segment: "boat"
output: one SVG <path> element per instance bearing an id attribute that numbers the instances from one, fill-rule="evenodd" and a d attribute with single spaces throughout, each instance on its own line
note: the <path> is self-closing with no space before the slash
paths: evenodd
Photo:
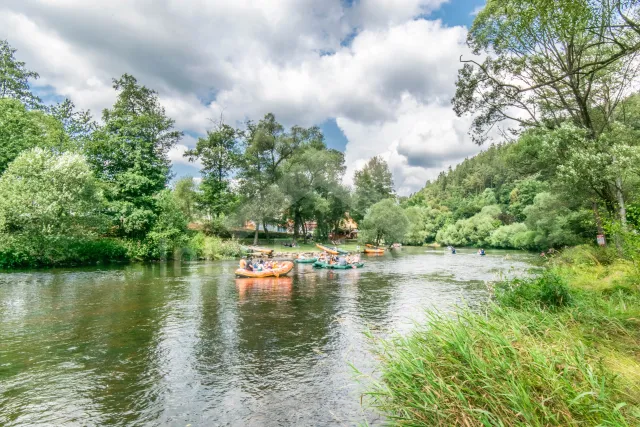
<path id="1" fill-rule="evenodd" d="M 287 274 L 292 270 L 294 265 L 293 262 L 287 261 L 281 263 L 281 264 L 278 268 L 274 269 L 259 271 L 248 271 L 245 269 L 237 269 L 234 274 L 239 277 L 252 278 L 277 277 L 283 276 Z"/>
<path id="2" fill-rule="evenodd" d="M 376 248 L 368 247 L 364 249 L 364 253 L 369 254 L 384 254 L 385 252 L 385 250 L 380 248 Z"/>
<path id="3" fill-rule="evenodd" d="M 344 265 L 334 264 L 330 264 L 318 261 L 313 264 L 314 269 L 315 268 L 337 269 L 345 269 L 343 270 L 349 269 L 360 268 L 364 267 L 364 263 L 361 262 Z"/>
<path id="4" fill-rule="evenodd" d="M 335 250 L 337 250 L 339 254 L 345 255 L 349 254 L 349 251 L 343 250 L 345 249 L 337 248 L 336 246 Z"/>
<path id="5" fill-rule="evenodd" d="M 314 263 L 319 259 L 317 258 L 306 258 L 300 259 L 298 258 L 294 260 L 295 263 L 304 264 Z"/>
<path id="6" fill-rule="evenodd" d="M 317 243 L 316 246 L 317 247 L 322 250 L 330 254 L 334 255 L 338 255 L 339 253 L 338 251 L 325 246 Z"/>
<path id="7" fill-rule="evenodd" d="M 250 246 L 247 248 L 254 252 L 259 253 L 261 253 L 269 255 L 273 254 L 274 250 L 273 249 L 263 248 L 255 246 Z"/>

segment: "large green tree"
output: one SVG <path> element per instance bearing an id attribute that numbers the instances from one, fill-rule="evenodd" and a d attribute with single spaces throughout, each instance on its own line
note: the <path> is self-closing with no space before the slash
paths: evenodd
<path id="1" fill-rule="evenodd" d="M 362 169 L 355 172 L 354 177 L 354 184 L 353 207 L 350 215 L 358 222 L 363 219 L 367 211 L 371 206 L 384 199 L 395 197 L 394 193 L 392 172 L 389 169 L 387 162 L 377 156 L 370 159 Z"/>
<path id="2" fill-rule="evenodd" d="M 99 230 L 102 201 L 102 193 L 88 164 L 82 155 L 69 153 L 59 154 L 38 148 L 23 152 L 15 159 L 0 178 L 0 233 L 17 233 L 27 235 L 35 239 L 45 236 L 58 235 L 86 235 Z"/>
<path id="3" fill-rule="evenodd" d="M 12 48 L 6 40 L 0 40 L 0 98 L 12 98 L 20 101 L 31 108 L 36 108 L 41 106 L 41 100 L 30 91 L 29 79 L 36 80 L 39 76 L 36 72 L 26 69 L 24 62 L 18 61 L 15 57 L 16 49 Z"/>
<path id="4" fill-rule="evenodd" d="M 258 229 L 261 225 L 266 229 L 267 224 L 279 221 L 287 207 L 284 194 L 277 185 L 283 176 L 285 163 L 293 157 L 300 150 L 307 147 L 323 146 L 322 135 L 318 128 L 314 127 L 307 129 L 295 126 L 287 132 L 283 126 L 277 122 L 273 114 L 268 114 L 257 123 L 247 123 L 247 127 L 243 134 L 244 153 L 239 164 L 238 176 L 239 192 L 241 205 L 240 209 L 242 216 L 255 222 L 256 230 L 254 239 L 257 244 Z"/>
<path id="5" fill-rule="evenodd" d="M 206 137 L 199 138 L 195 148 L 185 152 L 185 156 L 192 162 L 199 160 L 202 164 L 202 181 L 200 185 L 200 204 L 203 210 L 210 216 L 217 216 L 230 211 L 236 198 L 231 189 L 230 176 L 240 163 L 240 132 L 227 124 L 219 123 L 215 129 L 207 132 Z"/>
<path id="6" fill-rule="evenodd" d="M 283 191 L 289 198 L 288 215 L 294 222 L 294 241 L 298 236 L 301 227 L 305 238 L 307 233 L 304 225 L 307 221 L 315 219 L 317 223 L 317 229 L 321 239 L 326 239 L 332 228 L 343 218 L 347 208 L 348 193 L 341 183 L 342 178 L 345 170 L 343 153 L 333 150 L 329 150 L 317 141 L 309 142 L 284 164 L 283 173 L 279 181 Z"/>
<path id="7" fill-rule="evenodd" d="M 113 87 L 119 93 L 113 108 L 103 110 L 103 126 L 95 131 L 86 146 L 86 150 L 99 178 L 108 183 L 107 197 L 110 202 L 109 212 L 120 235 L 142 238 L 152 226 L 157 214 L 156 200 L 153 196 L 165 188 L 171 175 L 170 164 L 167 153 L 182 137 L 182 133 L 174 129 L 174 121 L 166 115 L 165 110 L 160 103 L 156 92 L 138 83 L 132 75 L 124 74 L 120 79 L 114 79 Z"/>
<path id="8" fill-rule="evenodd" d="M 632 25 L 637 13 L 637 6 L 615 1 L 559 0 L 490 0 L 474 21 L 467 42 L 479 59 L 463 59 L 464 65 L 458 76 L 456 94 L 452 102 L 457 115 L 474 114 L 471 134 L 476 142 L 481 143 L 487 139 L 489 131 L 497 127 L 515 132 L 523 128 L 554 129 L 568 121 L 585 131 L 586 138 L 596 140 L 612 130 L 621 102 L 637 81 L 638 69 L 637 55 L 640 50 L 640 35 Z M 624 190 L 621 178 L 602 175 L 596 185 L 602 188 L 599 201 L 613 213 L 617 204 L 620 221 L 625 222 Z M 600 222 L 596 203 L 594 207 L 595 222 Z M 566 150 L 579 150 L 577 146 L 566 146 Z"/>
<path id="9" fill-rule="evenodd" d="M 8 164 L 12 161 L 23 151 L 36 147 L 46 148 L 61 151 L 72 148 L 68 137 L 65 133 L 62 124 L 53 117 L 40 110 L 28 110 L 20 100 L 14 99 L 0 99 L 0 174 L 7 168 Z"/>
<path id="10" fill-rule="evenodd" d="M 394 243 L 402 241 L 409 227 L 409 221 L 404 211 L 394 199 L 385 199 L 370 207 L 359 227 L 359 239 L 363 242 L 378 245 L 383 242 L 389 246 Z"/>

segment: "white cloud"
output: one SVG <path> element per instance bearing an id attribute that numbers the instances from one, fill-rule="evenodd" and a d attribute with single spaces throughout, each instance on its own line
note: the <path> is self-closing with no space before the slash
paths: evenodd
<path id="1" fill-rule="evenodd" d="M 96 113 L 112 104 L 115 96 L 110 79 L 127 72 L 159 92 L 161 101 L 180 129 L 202 134 L 210 125 L 209 118 L 218 118 L 222 112 L 226 121 L 238 122 L 248 118 L 255 120 L 272 111 L 282 123 L 309 126 L 334 117 L 349 141 L 346 152 L 349 174 L 373 155 L 384 154 L 389 161 L 400 193 L 415 191 L 444 166 L 476 151 L 466 136 L 468 120 L 456 118 L 449 104 L 461 54 L 467 54 L 464 27 L 444 27 L 441 22 L 414 18 L 436 9 L 447 0 L 360 0 L 346 8 L 341 0 L 282 0 L 262 1 L 166 0 L 161 2 L 118 0 L 5 0 L 0 8 L 0 38 L 7 38 L 30 68 L 41 73 L 39 84 L 51 86 L 55 92 Z M 175 163 L 185 163 L 182 153 L 196 141 L 188 137 L 169 154 Z M 349 43 L 340 43 L 355 33 Z"/>

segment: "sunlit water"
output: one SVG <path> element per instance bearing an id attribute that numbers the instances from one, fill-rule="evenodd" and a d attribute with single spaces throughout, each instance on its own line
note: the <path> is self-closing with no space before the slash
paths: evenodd
<path id="1" fill-rule="evenodd" d="M 453 310 L 461 304 L 477 306 L 487 300 L 486 282 L 502 276 L 527 273 L 532 256 L 521 253 L 493 252 L 482 258 L 470 252 L 451 254 L 419 248 L 408 248 L 378 257 L 368 257 L 364 269 L 339 271 L 315 270 L 310 265 L 298 265 L 286 279 L 234 279 L 235 262 L 222 262 L 60 270 L 0 274 L 0 426 L 68 425 L 287 426 L 355 425 L 366 420 L 373 425 L 383 421 L 359 403 L 364 386 L 355 381 L 350 363 L 367 373 L 376 372 L 365 330 L 384 336 L 393 332 L 405 333 L 424 316 L 424 309 Z"/>

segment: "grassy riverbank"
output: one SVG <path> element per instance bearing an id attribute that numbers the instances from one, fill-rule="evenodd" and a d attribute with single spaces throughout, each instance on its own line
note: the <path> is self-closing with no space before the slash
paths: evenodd
<path id="1" fill-rule="evenodd" d="M 382 365 L 382 376 L 369 395 L 374 406 L 401 425 L 508 425 L 640 425 L 640 274 L 630 262 L 585 254 L 586 249 L 576 249 L 551 261 L 548 272 L 537 278 L 495 284 L 495 302 L 482 314 L 464 311 L 454 318 L 432 313 L 426 325 L 406 337 L 377 342 Z"/>

